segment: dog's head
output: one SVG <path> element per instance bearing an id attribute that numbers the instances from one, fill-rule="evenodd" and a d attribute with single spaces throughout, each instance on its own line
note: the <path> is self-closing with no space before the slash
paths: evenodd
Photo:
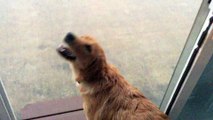
<path id="1" fill-rule="evenodd" d="M 84 36 L 78 37 L 71 33 L 69 33 L 65 36 L 64 40 L 67 45 L 68 46 L 61 45 L 57 50 L 61 56 L 70 62 L 73 66 L 74 71 L 78 74 L 77 76 L 78 78 L 79 74 L 80 74 L 84 76 L 85 74 L 89 74 L 94 75 L 96 71 L 106 63 L 104 51 L 96 41 L 94 38 L 88 36 Z M 87 75 L 86 75 L 86 77 L 90 77 Z"/>

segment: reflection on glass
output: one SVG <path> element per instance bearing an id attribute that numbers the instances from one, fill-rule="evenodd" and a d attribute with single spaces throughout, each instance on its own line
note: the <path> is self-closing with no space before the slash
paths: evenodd
<path id="1" fill-rule="evenodd" d="M 185 105 L 178 118 L 178 120 L 212 120 L 213 118 L 213 55 L 212 57 L 204 71 L 201 76 L 197 84 L 193 90 Z"/>
<path id="2" fill-rule="evenodd" d="M 0 66 L 0 76 L 4 83 L 11 103 L 17 114 L 27 104 L 45 100 L 61 98 L 68 96 L 78 95 L 74 83 L 71 79 L 70 70 L 67 63 L 57 55 L 55 49 L 61 42 L 67 32 L 72 31 L 78 35 L 87 34 L 95 36 L 104 48 L 108 58 L 109 62 L 115 64 L 130 83 L 137 87 L 149 98 L 157 104 L 160 103 L 178 59 L 202 0 L 177 0 L 173 1 L 169 0 L 152 1 L 130 0 L 107 0 L 103 1 L 97 0 L 89 1 L 69 0 L 47 0 L 43 1 L 27 0 L 0 0 L 1 7 L 0 8 L 1 15 L 0 28 L 1 49 Z"/>

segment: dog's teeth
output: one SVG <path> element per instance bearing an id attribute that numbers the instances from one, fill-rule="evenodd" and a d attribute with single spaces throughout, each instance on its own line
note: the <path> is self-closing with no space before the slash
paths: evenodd
<path id="1" fill-rule="evenodd" d="M 62 52 L 66 50 L 63 48 L 60 49 L 61 53 Z"/>
<path id="2" fill-rule="evenodd" d="M 58 47 L 59 48 L 63 47 L 63 44 L 59 44 Z"/>
<path id="3" fill-rule="evenodd" d="M 58 51 L 62 52 L 65 51 L 64 45 L 62 44 L 61 43 L 58 47 Z"/>

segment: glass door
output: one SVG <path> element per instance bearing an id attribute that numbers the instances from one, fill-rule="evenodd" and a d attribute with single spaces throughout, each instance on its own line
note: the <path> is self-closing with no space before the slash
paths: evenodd
<path id="1" fill-rule="evenodd" d="M 28 104 L 33 104 L 39 101 L 45 101 L 79 95 L 75 87 L 75 83 L 71 78 L 71 71 L 68 64 L 56 53 L 55 49 L 62 41 L 66 33 L 70 31 L 78 35 L 87 34 L 94 36 L 103 47 L 106 53 L 109 62 L 115 65 L 121 72 L 124 77 L 134 86 L 138 88 L 150 99 L 159 106 L 162 101 L 170 80 L 178 62 L 180 56 L 185 44 L 201 4 L 202 0 L 164 0 L 152 1 L 130 0 L 94 0 L 90 1 L 68 0 L 47 0 L 43 1 L 27 0 L 0 0 L 0 19 L 0 37 L 1 41 L 0 48 L 0 76 L 17 119 L 21 119 L 20 111 Z M 197 38 L 196 34 L 193 38 Z"/>

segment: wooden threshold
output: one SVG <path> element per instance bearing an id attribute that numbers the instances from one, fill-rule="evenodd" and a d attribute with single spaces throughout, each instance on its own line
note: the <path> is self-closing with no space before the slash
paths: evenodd
<path id="1" fill-rule="evenodd" d="M 51 100 L 47 101 L 39 102 L 33 104 L 29 104 L 24 107 L 21 111 L 21 116 L 23 120 L 63 120 L 86 120 L 86 119 L 83 112 L 82 102 L 82 98 L 78 96 L 74 96 L 76 97 L 62 98 L 64 99 Z"/>

